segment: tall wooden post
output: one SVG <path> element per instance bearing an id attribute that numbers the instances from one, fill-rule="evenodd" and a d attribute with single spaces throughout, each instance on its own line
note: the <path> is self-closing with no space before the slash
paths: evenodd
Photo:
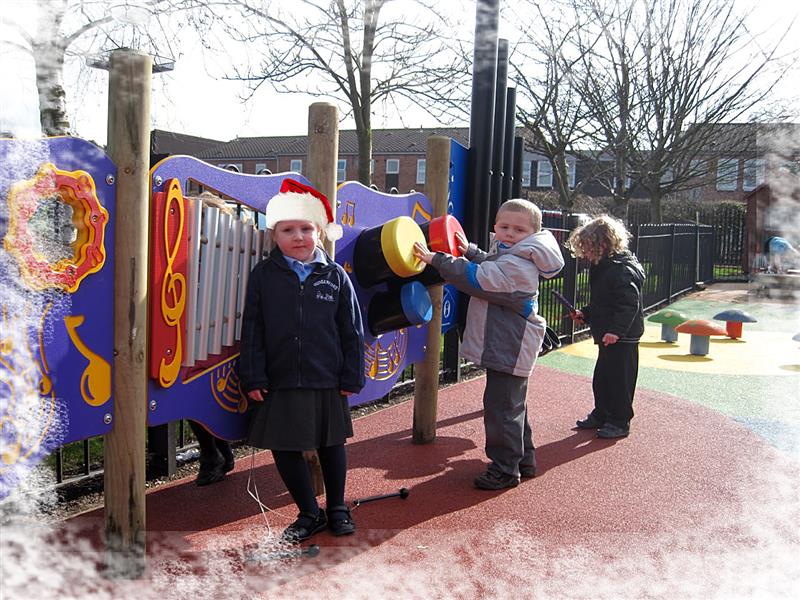
<path id="1" fill-rule="evenodd" d="M 307 146 L 307 176 L 312 185 L 329 199 L 335 220 L 337 215 L 337 202 L 336 198 L 338 149 L 339 133 L 337 107 L 330 103 L 320 102 L 311 104 L 309 108 Z M 324 493 L 324 483 L 318 456 L 315 451 L 309 451 L 304 454 L 311 473 L 313 484 L 317 495 Z M 333 258 L 335 254 L 333 242 L 326 240 L 324 246 L 327 253 Z"/>
<path id="2" fill-rule="evenodd" d="M 423 361 L 415 365 L 415 385 L 412 441 L 419 444 L 430 443 L 435 440 L 436 431 L 441 337 L 443 288 L 441 284 L 429 287 L 433 308 L 432 318 L 428 325 L 425 356 Z M 427 196 L 431 200 L 434 217 L 444 216 L 447 212 L 450 163 L 450 138 L 442 136 L 428 137 L 426 160 L 426 177 L 425 188 Z"/>
<path id="3" fill-rule="evenodd" d="M 337 213 L 337 203 L 336 199 L 337 179 L 338 144 L 339 140 L 338 113 L 335 105 L 323 102 L 311 104 L 309 108 L 308 129 L 307 176 L 313 186 L 329 199 L 335 218 Z M 330 256 L 334 257 L 334 244 L 326 240 L 325 248 Z"/>
<path id="4" fill-rule="evenodd" d="M 108 555 L 108 572 L 109 577 L 138 578 L 143 574 L 145 565 L 145 448 L 147 392 L 146 360 L 147 342 L 147 273 L 150 122 L 152 59 L 145 53 L 129 50 L 115 50 L 110 56 L 108 127 L 108 154 L 117 167 L 117 186 L 115 244 L 114 361 L 113 377 L 114 391 L 114 427 L 105 437 L 105 458 L 104 473 L 106 532 Z"/>

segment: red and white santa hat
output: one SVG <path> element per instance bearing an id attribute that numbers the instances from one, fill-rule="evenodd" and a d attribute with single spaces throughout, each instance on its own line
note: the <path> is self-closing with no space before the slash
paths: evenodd
<path id="1" fill-rule="evenodd" d="M 310 221 L 318 225 L 329 241 L 335 241 L 341 238 L 343 233 L 342 227 L 335 222 L 335 217 L 330 204 L 326 196 L 311 187 L 288 178 L 283 180 L 279 193 L 270 199 L 266 207 L 266 227 L 273 230 L 277 222 L 288 220 L 305 220 Z"/>

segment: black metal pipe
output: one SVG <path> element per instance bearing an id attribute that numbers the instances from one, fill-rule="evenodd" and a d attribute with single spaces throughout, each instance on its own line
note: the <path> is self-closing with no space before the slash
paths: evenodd
<path id="1" fill-rule="evenodd" d="M 511 198 L 520 198 L 522 191 L 522 172 L 523 168 L 524 140 L 522 136 L 514 136 L 513 155 L 513 161 L 514 165 L 513 170 L 513 178 L 511 190 Z"/>
<path id="2" fill-rule="evenodd" d="M 514 148 L 516 117 L 516 88 L 508 88 L 506 92 L 505 119 L 503 162 L 503 173 L 501 195 L 501 203 L 510 198 L 519 196 L 512 196 L 513 182 L 520 174 L 514 170 Z"/>
<path id="3" fill-rule="evenodd" d="M 466 233 L 471 241 L 486 249 L 488 245 L 488 221 L 494 110 L 498 41 L 499 0 L 476 0 L 476 20 L 474 42 L 473 75 L 468 162 L 465 208 Z"/>
<path id="4" fill-rule="evenodd" d="M 498 44 L 497 73 L 495 85 L 495 107 L 493 125 L 492 170 L 489 210 L 487 216 L 487 228 L 491 228 L 501 201 L 504 174 L 503 174 L 505 139 L 506 117 L 505 119 L 507 88 L 508 54 L 508 40 L 500 39 Z"/>

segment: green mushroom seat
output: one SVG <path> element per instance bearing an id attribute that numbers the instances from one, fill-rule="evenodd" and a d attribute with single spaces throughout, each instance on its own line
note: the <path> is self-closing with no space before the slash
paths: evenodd
<path id="1" fill-rule="evenodd" d="M 678 311 L 671 309 L 664 309 L 648 317 L 648 321 L 662 324 L 661 331 L 661 340 L 665 342 L 677 342 L 678 336 L 674 328 L 689 319 Z"/>

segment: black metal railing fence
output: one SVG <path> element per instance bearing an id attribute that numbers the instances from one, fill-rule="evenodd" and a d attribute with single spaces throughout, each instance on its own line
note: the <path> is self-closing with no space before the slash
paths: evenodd
<path id="1" fill-rule="evenodd" d="M 637 224 L 631 227 L 632 237 L 631 247 L 647 272 L 642 296 L 645 310 L 651 310 L 692 289 L 697 281 L 709 282 L 739 277 L 741 273 L 742 255 L 746 248 L 744 221 L 733 214 L 725 214 L 712 224 Z M 576 337 L 586 333 L 587 328 L 576 327 L 550 290 L 557 290 L 578 307 L 589 302 L 588 261 L 574 259 L 563 245 L 568 235 L 582 216 L 545 211 L 543 226 L 551 231 L 562 245 L 566 267 L 554 278 L 540 281 L 538 311 L 566 344 L 574 341 Z M 59 448 L 51 458 L 56 486 L 102 474 L 102 438 L 92 438 Z M 196 445 L 183 420 L 149 433 L 148 438 L 148 478 L 174 473 L 175 456 Z M 445 381 L 458 380 L 465 364 L 453 349 L 455 331 L 446 336 L 440 371 Z M 395 387 L 405 393 L 413 387 L 414 368 L 412 364 L 403 373 Z"/>

